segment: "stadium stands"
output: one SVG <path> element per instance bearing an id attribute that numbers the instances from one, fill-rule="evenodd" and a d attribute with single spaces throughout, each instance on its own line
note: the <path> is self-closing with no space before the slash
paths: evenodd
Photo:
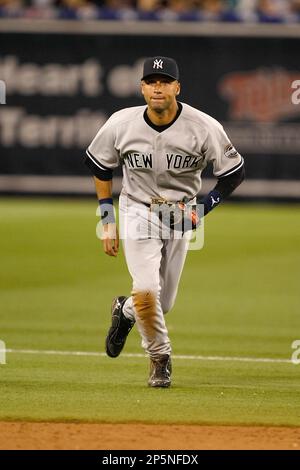
<path id="1" fill-rule="evenodd" d="M 131 20 L 164 21 L 183 21 L 204 22 L 211 21 L 234 22 L 281 23 L 295 23 L 300 22 L 300 0 L 0 0 L 0 17 L 9 18 L 54 19 L 71 19 L 84 20 L 88 19 L 101 20 L 119 20 L 124 21 Z"/>

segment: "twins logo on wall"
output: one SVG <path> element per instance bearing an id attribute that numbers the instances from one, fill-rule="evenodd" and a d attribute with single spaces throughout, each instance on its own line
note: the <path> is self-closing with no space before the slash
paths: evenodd
<path id="1" fill-rule="evenodd" d="M 300 72 L 289 72 L 282 69 L 259 69 L 249 72 L 238 72 L 229 74 L 224 77 L 219 84 L 219 90 L 222 96 L 228 100 L 230 105 L 229 112 L 229 118 L 237 120 L 243 119 L 261 122 L 272 122 L 287 118 L 291 118 L 295 116 L 300 116 L 300 108 L 294 105 L 291 98 L 292 94 L 291 84 L 297 80 L 300 76 Z"/>
<path id="2" fill-rule="evenodd" d="M 288 71 L 283 68 L 265 68 L 249 71 L 239 71 L 224 75 L 217 85 L 218 91 L 222 99 L 228 102 L 227 121 L 226 126 L 235 142 L 246 152 L 268 151 L 274 153 L 280 153 L 284 147 L 285 152 L 299 154 L 300 148 L 300 121 L 300 107 L 296 103 L 299 91 L 296 86 L 299 81 L 300 72 L 294 71 Z"/>

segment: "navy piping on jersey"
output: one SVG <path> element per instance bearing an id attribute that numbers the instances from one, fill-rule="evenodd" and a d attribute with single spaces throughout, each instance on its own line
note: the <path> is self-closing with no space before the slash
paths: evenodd
<path id="1" fill-rule="evenodd" d="M 222 175 L 218 176 L 218 178 L 222 178 L 230 175 L 238 170 L 244 165 L 244 161 L 242 157 L 240 164 L 239 162 L 236 166 L 235 166 L 232 168 L 228 170 L 224 173 Z"/>
<path id="2" fill-rule="evenodd" d="M 84 162 L 88 167 L 91 171 L 93 175 L 97 177 L 98 179 L 106 181 L 112 179 L 113 175 L 113 171 L 109 168 L 108 168 L 101 163 L 91 154 L 89 150 L 86 150 L 86 154 Z"/>
<path id="3" fill-rule="evenodd" d="M 168 128 L 172 125 L 173 125 L 180 115 L 183 107 L 181 103 L 179 102 L 177 102 L 178 106 L 178 109 L 176 115 L 173 120 L 169 123 L 164 125 L 155 125 L 149 118 L 147 112 L 148 107 L 146 109 L 143 116 L 146 123 L 152 128 L 158 132 L 162 132 Z"/>

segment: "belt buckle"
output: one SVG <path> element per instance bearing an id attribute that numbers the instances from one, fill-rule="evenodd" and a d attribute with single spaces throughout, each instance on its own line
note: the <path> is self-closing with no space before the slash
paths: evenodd
<path id="1" fill-rule="evenodd" d="M 153 205 L 157 204 L 160 205 L 168 202 L 167 201 L 167 200 L 163 198 L 159 197 L 157 198 L 151 198 L 151 204 L 155 204 Z"/>

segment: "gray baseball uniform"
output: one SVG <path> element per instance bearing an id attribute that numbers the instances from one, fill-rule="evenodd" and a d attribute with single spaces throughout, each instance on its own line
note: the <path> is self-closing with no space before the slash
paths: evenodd
<path id="1" fill-rule="evenodd" d="M 171 350 L 164 314 L 173 307 L 189 243 L 189 232 L 179 239 L 172 236 L 167 239 L 161 238 L 159 230 L 159 220 L 153 215 L 149 216 L 149 208 L 152 198 L 161 198 L 173 202 L 184 200 L 193 200 L 201 189 L 201 173 L 210 161 L 213 165 L 214 175 L 220 179 L 236 172 L 243 166 L 243 158 L 234 148 L 220 123 L 208 115 L 184 103 L 179 104 L 179 111 L 171 124 L 158 128 L 149 122 L 146 115 L 147 106 L 141 106 L 124 109 L 113 114 L 99 131 L 87 151 L 88 164 L 96 176 L 99 169 L 106 180 L 112 177 L 112 170 L 121 164 L 123 168 L 123 182 L 119 207 L 121 236 L 127 265 L 133 281 L 132 294 L 126 302 L 123 311 L 128 318 L 135 318 L 142 338 L 142 345 L 152 358 L 164 354 L 170 354 Z M 128 236 L 127 227 L 138 226 L 133 236 Z M 149 238 L 147 232 L 149 228 L 149 222 L 157 236 Z"/>

